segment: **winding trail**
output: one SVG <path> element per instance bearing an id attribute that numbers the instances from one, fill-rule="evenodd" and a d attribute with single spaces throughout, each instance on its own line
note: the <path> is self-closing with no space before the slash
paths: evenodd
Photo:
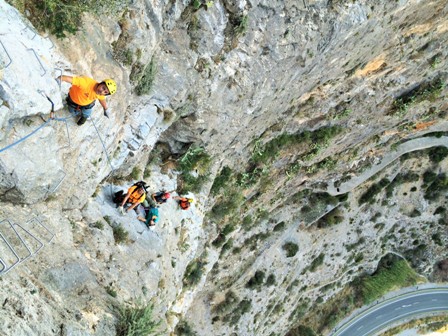
<path id="1" fill-rule="evenodd" d="M 442 146 L 448 147 L 448 136 L 443 136 L 441 137 L 424 137 L 413 139 L 399 145 L 395 151 L 390 152 L 385 155 L 380 163 L 373 166 L 362 173 L 358 176 L 342 184 L 337 188 L 332 184 L 328 186 L 327 191 L 329 194 L 334 196 L 346 193 L 352 190 L 360 185 L 404 154 L 433 147 Z"/>

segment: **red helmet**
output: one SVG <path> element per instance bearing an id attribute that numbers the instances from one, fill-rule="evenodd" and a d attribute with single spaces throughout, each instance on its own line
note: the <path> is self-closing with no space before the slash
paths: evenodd
<path id="1" fill-rule="evenodd" d="M 167 192 L 162 195 L 167 199 L 170 198 L 170 194 Z"/>

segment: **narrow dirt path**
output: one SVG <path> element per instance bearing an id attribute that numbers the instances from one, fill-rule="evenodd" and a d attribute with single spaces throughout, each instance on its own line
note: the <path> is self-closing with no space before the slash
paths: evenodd
<path id="1" fill-rule="evenodd" d="M 360 174 L 359 176 L 355 177 L 348 181 L 343 183 L 337 188 L 332 184 L 328 185 L 327 191 L 329 194 L 334 196 L 346 193 L 352 190 L 367 180 L 404 154 L 407 153 L 433 147 L 442 146 L 448 147 L 448 139 L 447 135 L 442 137 L 424 137 L 413 139 L 401 144 L 393 151 L 386 154 L 380 163 L 373 166 Z"/>

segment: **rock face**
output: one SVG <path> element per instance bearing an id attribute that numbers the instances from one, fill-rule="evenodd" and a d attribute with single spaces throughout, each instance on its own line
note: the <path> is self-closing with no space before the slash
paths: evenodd
<path id="1" fill-rule="evenodd" d="M 204 3 L 180 1 L 133 1 L 118 22 L 86 16 L 86 29 L 64 40 L 39 34 L 17 10 L 0 0 L 0 232 L 5 237 L 0 248 L 1 265 L 14 264 L 14 255 L 4 241 L 13 241 L 12 247 L 23 259 L 27 252 L 12 228 L 20 229 L 34 255 L 0 277 L 1 333 L 10 334 L 113 335 L 115 315 L 110 306 L 140 298 L 145 302 L 152 300 L 167 335 L 184 321 L 200 335 L 282 335 L 301 323 L 300 304 L 327 301 L 358 275 L 373 272 L 382 256 L 392 251 L 408 258 L 421 275 L 430 276 L 434 263 L 447 257 L 446 204 L 447 133 L 445 91 L 448 27 L 446 1 L 217 1 Z M 111 201 L 112 193 L 144 177 L 152 191 L 184 189 L 187 182 L 180 166 L 194 156 L 194 148 L 202 148 L 212 163 L 191 168 L 191 178 L 207 177 L 191 196 L 196 200 L 191 209 L 183 212 L 172 200 L 161 207 L 161 223 L 150 231 L 130 213 L 120 217 Z M 91 119 L 80 128 L 63 104 L 70 85 L 54 80 L 60 73 L 114 79 L 119 83 L 117 94 L 106 99 L 114 111 L 108 120 L 97 105 Z M 51 105 L 47 97 L 54 103 L 56 119 L 49 119 Z M 372 188 L 382 179 L 389 181 L 388 187 Z M 38 251 L 39 245 L 30 234 L 46 245 Z M 318 332 L 327 333 L 330 326 L 323 326 Z M 120 239 L 119 227 L 128 234 Z"/>

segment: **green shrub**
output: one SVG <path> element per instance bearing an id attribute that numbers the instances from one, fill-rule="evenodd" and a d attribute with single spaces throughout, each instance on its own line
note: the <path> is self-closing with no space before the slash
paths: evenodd
<path id="1" fill-rule="evenodd" d="M 274 226 L 273 231 L 276 232 L 283 231 L 285 228 L 286 227 L 286 223 L 283 221 L 279 223 Z"/>
<path id="2" fill-rule="evenodd" d="M 115 289 L 113 287 L 109 286 L 107 287 L 106 288 L 106 293 L 115 298 L 117 297 L 117 293 Z"/>
<path id="3" fill-rule="evenodd" d="M 149 94 L 152 88 L 157 72 L 157 67 L 156 58 L 153 56 L 150 62 L 144 67 L 138 67 L 131 75 L 134 82 L 136 82 L 135 91 L 136 95 L 144 95 Z"/>
<path id="4" fill-rule="evenodd" d="M 380 262 L 376 271 L 371 275 L 367 275 L 360 278 L 355 284 L 355 286 L 360 292 L 363 302 L 367 304 L 381 297 L 394 288 L 400 288 L 415 285 L 419 276 L 407 265 L 406 261 L 394 255 L 388 254 Z"/>
<path id="5" fill-rule="evenodd" d="M 222 247 L 220 254 L 220 258 L 222 256 L 229 250 L 233 247 L 233 240 L 231 237 Z"/>
<path id="6" fill-rule="evenodd" d="M 223 245 L 226 240 L 226 235 L 222 233 L 220 233 L 214 241 L 213 239 L 212 245 L 216 247 L 219 247 Z"/>
<path id="7" fill-rule="evenodd" d="M 179 336 L 197 336 L 197 334 L 191 327 L 186 320 L 181 320 L 176 326 L 175 330 L 175 334 Z"/>
<path id="8" fill-rule="evenodd" d="M 297 253 L 299 249 L 298 245 L 296 243 L 290 242 L 286 242 L 282 247 L 286 252 L 286 257 L 291 258 L 289 257 L 294 257 Z"/>
<path id="9" fill-rule="evenodd" d="M 341 212 L 338 208 L 336 208 L 331 211 L 318 220 L 317 225 L 318 228 L 325 228 L 330 227 L 336 225 L 340 223 L 344 220 L 344 217 Z"/>
<path id="10" fill-rule="evenodd" d="M 304 325 L 299 325 L 298 327 L 291 330 L 285 335 L 288 336 L 316 336 L 316 335 L 313 330 L 309 327 Z"/>
<path id="11" fill-rule="evenodd" d="M 232 174 L 232 170 L 227 166 L 226 166 L 222 168 L 222 169 L 215 179 L 212 186 L 210 191 L 212 195 L 216 195 L 222 188 L 226 186 L 227 183 L 229 183 Z"/>
<path id="12" fill-rule="evenodd" d="M 438 232 L 433 234 L 432 233 L 431 237 L 434 242 L 435 243 L 440 246 L 444 246 L 442 238 L 440 233 Z"/>
<path id="13" fill-rule="evenodd" d="M 442 174 L 437 175 L 433 181 L 427 187 L 425 191 L 424 198 L 431 201 L 431 200 L 435 200 L 439 198 L 441 196 L 446 195 L 446 194 L 448 190 L 448 179 L 445 173 L 440 173 Z"/>
<path id="14" fill-rule="evenodd" d="M 139 180 L 141 177 L 141 173 L 142 173 L 140 168 L 136 166 L 134 166 L 132 171 L 130 175 L 130 177 L 134 180 Z"/>
<path id="15" fill-rule="evenodd" d="M 435 209 L 434 215 L 443 214 L 447 211 L 446 210 L 444 207 L 440 206 L 437 209 L 436 207 L 436 211 Z"/>
<path id="16" fill-rule="evenodd" d="M 128 232 L 120 225 L 118 225 L 113 227 L 113 233 L 114 239 L 116 244 L 119 244 L 127 242 L 128 238 Z"/>
<path id="17" fill-rule="evenodd" d="M 307 204 L 303 206 L 300 210 L 301 213 L 305 214 L 309 213 L 312 209 L 313 208 L 309 205 Z"/>
<path id="18" fill-rule="evenodd" d="M 271 286 L 276 284 L 276 279 L 274 274 L 270 274 L 266 280 L 265 286 L 266 285 L 267 286 Z"/>
<path id="19" fill-rule="evenodd" d="M 246 288 L 253 289 L 261 287 L 264 281 L 265 274 L 263 271 L 257 270 L 252 278 L 250 279 L 249 280 L 246 285 Z"/>
<path id="20" fill-rule="evenodd" d="M 258 140 L 256 143 L 252 157 L 252 161 L 255 163 L 267 163 L 277 156 L 282 149 L 290 146 L 300 144 L 305 142 L 311 144 L 311 151 L 309 152 L 310 156 L 315 155 L 323 149 L 327 147 L 331 139 L 341 132 L 343 128 L 339 126 L 330 126 L 326 127 L 323 127 L 314 131 L 305 131 L 294 134 L 290 134 L 284 133 L 269 141 L 263 147 Z"/>
<path id="21" fill-rule="evenodd" d="M 247 30 L 248 24 L 248 17 L 247 15 L 243 15 L 235 19 L 234 31 L 235 35 L 239 36 L 244 34 Z"/>
<path id="22" fill-rule="evenodd" d="M 215 204 L 211 210 L 211 214 L 214 219 L 219 220 L 232 213 L 238 209 L 243 202 L 244 197 L 239 191 L 233 190 L 230 194 L 226 195 L 219 201 Z"/>
<path id="23" fill-rule="evenodd" d="M 391 197 L 395 188 L 396 187 L 404 183 L 417 182 L 419 181 L 420 176 L 417 174 L 413 172 L 409 171 L 410 172 L 402 173 L 399 174 L 387 185 L 386 190 L 386 197 Z"/>
<path id="24" fill-rule="evenodd" d="M 390 113 L 397 116 L 403 116 L 407 112 L 409 108 L 425 100 L 434 101 L 438 97 L 439 97 L 445 86 L 445 84 L 440 78 L 436 78 L 428 82 L 422 84 L 411 90 L 396 98 L 392 105 Z"/>
<path id="25" fill-rule="evenodd" d="M 226 313 L 232 309 L 236 304 L 238 301 L 238 296 L 232 291 L 228 291 L 225 296 L 225 299 L 217 305 L 216 305 L 214 309 L 215 313 L 219 314 L 221 315 Z"/>
<path id="26" fill-rule="evenodd" d="M 369 203 L 373 203 L 375 196 L 382 191 L 382 189 L 388 185 L 389 184 L 389 180 L 385 178 L 384 178 L 378 182 L 372 185 L 367 190 L 367 191 L 362 194 L 359 200 L 359 204 Z"/>
<path id="27" fill-rule="evenodd" d="M 130 4 L 128 0 L 100 0 L 93 2 L 89 2 L 73 0 L 46 0 L 34 1 L 10 0 L 9 2 L 20 10 L 33 24 L 39 31 L 47 31 L 59 38 L 63 38 L 70 34 L 76 33 L 83 26 L 83 17 L 84 13 L 91 13 L 100 16 L 110 15 L 115 16 Z"/>
<path id="28" fill-rule="evenodd" d="M 243 315 L 249 311 L 250 311 L 251 305 L 251 300 L 245 299 L 241 301 L 240 301 L 236 307 L 228 314 L 222 319 L 224 323 L 225 322 L 229 323 L 233 325 L 237 324 L 241 317 Z"/>
<path id="29" fill-rule="evenodd" d="M 322 253 L 314 259 L 310 265 L 309 268 L 310 271 L 313 272 L 321 265 L 322 265 L 325 257 L 326 256 Z"/>
<path id="30" fill-rule="evenodd" d="M 437 174 L 435 172 L 431 171 L 425 171 L 423 175 L 423 181 L 425 184 L 429 184 L 433 182 L 437 179 Z"/>
<path id="31" fill-rule="evenodd" d="M 212 162 L 211 158 L 207 153 L 203 147 L 190 146 L 186 153 L 178 161 L 180 172 L 181 173 L 178 177 L 180 180 L 179 186 L 180 184 L 179 193 L 195 192 L 199 192 L 205 182 L 208 181 L 209 168 Z M 195 173 L 196 171 L 197 177 L 193 176 L 191 173 L 194 169 Z"/>
<path id="32" fill-rule="evenodd" d="M 437 146 L 439 147 L 430 148 L 428 151 L 428 155 L 430 159 L 433 163 L 438 163 L 440 162 L 448 156 L 448 148 L 443 146 Z"/>
<path id="33" fill-rule="evenodd" d="M 349 244 L 345 246 L 347 251 L 348 252 L 349 252 L 360 245 L 361 245 L 365 242 L 365 238 L 363 237 L 361 237 L 358 241 L 352 244 Z M 383 225 L 384 226 L 379 225 L 377 225 L 381 228 L 385 226 Z"/>
<path id="34" fill-rule="evenodd" d="M 362 253 L 357 253 L 354 257 L 354 262 L 357 263 L 361 262 L 364 258 L 364 254 Z"/>
<path id="35" fill-rule="evenodd" d="M 226 235 L 234 231 L 235 230 L 235 226 L 232 224 L 228 224 L 223 228 L 221 233 L 225 235 Z"/>
<path id="36" fill-rule="evenodd" d="M 91 225 L 93 226 L 91 227 L 98 228 L 96 229 L 102 230 L 104 227 L 104 225 L 102 221 L 97 221 Z"/>
<path id="37" fill-rule="evenodd" d="M 197 284 L 200 280 L 203 274 L 205 264 L 202 260 L 198 259 L 196 259 L 191 261 L 188 265 L 184 274 L 183 282 L 184 286 L 189 287 L 191 287 Z"/>
<path id="38" fill-rule="evenodd" d="M 237 173 L 236 180 L 237 185 L 245 189 L 246 189 L 254 185 L 259 181 L 262 176 L 264 176 L 267 171 L 257 167 L 252 167 L 254 168 L 250 168 L 246 171 L 238 174 Z"/>
<path id="39" fill-rule="evenodd" d="M 249 215 L 248 215 L 244 217 L 242 222 L 242 226 L 246 231 L 250 229 L 253 223 L 253 218 Z"/>
<path id="40" fill-rule="evenodd" d="M 117 336 L 132 336 L 151 335 L 155 334 L 157 329 L 160 324 L 160 321 L 154 321 L 152 316 L 153 312 L 153 305 L 143 305 L 139 304 L 132 307 L 126 307 L 122 306 L 117 309 L 118 320 L 116 326 Z"/>
<path id="41" fill-rule="evenodd" d="M 295 321 L 303 317 L 309 309 L 309 305 L 308 302 L 300 302 L 299 300 L 299 303 L 292 312 L 288 318 L 289 321 Z"/>
<path id="42" fill-rule="evenodd" d="M 410 213 L 409 217 L 411 217 L 412 218 L 421 216 L 421 212 L 417 209 L 415 209 Z"/>

